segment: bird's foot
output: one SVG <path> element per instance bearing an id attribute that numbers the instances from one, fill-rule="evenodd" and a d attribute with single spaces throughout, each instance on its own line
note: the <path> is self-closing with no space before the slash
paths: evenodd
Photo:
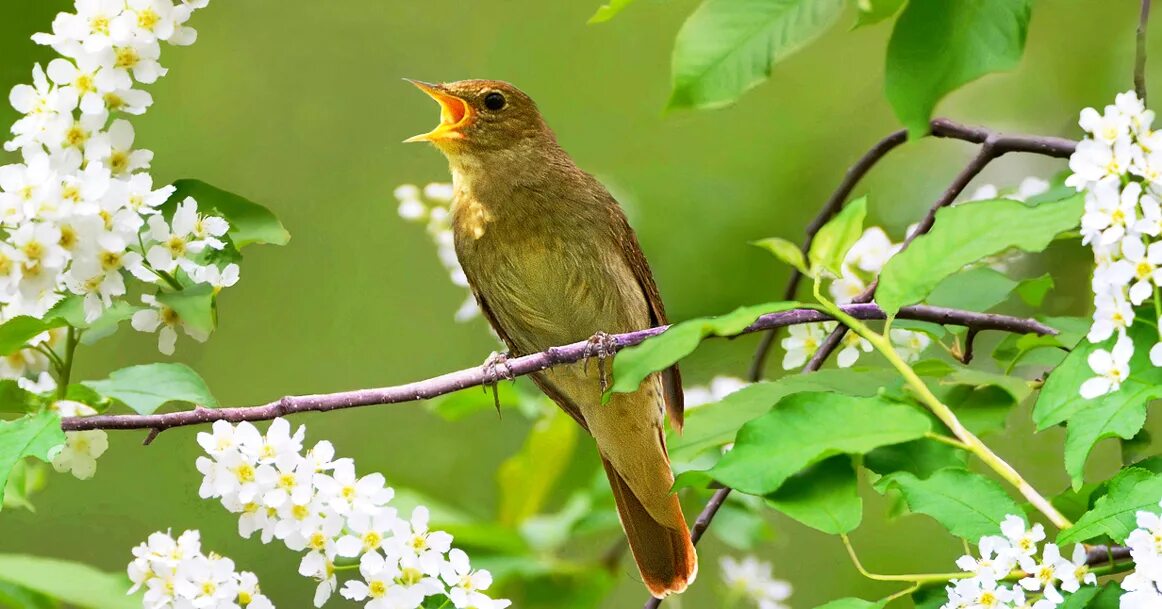
<path id="1" fill-rule="evenodd" d="M 515 381 L 515 376 L 508 364 L 508 355 L 505 353 L 493 351 L 482 365 L 482 371 L 484 379 L 482 387 L 486 392 L 491 388 L 493 395 L 496 409 L 499 415 L 501 408 L 498 391 L 498 384 L 501 379 L 506 379 L 510 381 Z"/>
<path id="2" fill-rule="evenodd" d="M 604 394 L 608 388 L 608 376 L 606 368 L 606 360 L 617 352 L 618 344 L 617 339 L 613 336 L 602 331 L 599 331 L 589 338 L 583 354 L 583 371 L 587 373 L 590 359 L 596 357 L 599 363 L 597 363 L 601 393 Z"/>

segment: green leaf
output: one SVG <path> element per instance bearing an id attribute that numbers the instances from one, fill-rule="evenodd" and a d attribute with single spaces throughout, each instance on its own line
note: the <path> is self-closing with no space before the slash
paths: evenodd
<path id="1" fill-rule="evenodd" d="M 588 21 L 590 25 L 601 23 L 611 20 L 614 17 L 635 0 L 611 0 L 598 8 Z"/>
<path id="2" fill-rule="evenodd" d="M 881 609 L 886 604 L 883 600 L 874 602 L 850 597 L 841 599 L 834 600 L 818 607 L 815 609 Z"/>
<path id="3" fill-rule="evenodd" d="M 171 402 L 187 402 L 213 409 L 219 405 L 203 379 L 192 369 L 181 363 L 156 363 L 129 367 L 113 372 L 108 379 L 97 381 L 87 381 L 82 384 L 102 395 L 118 400 L 140 414 L 146 415 L 151 414 L 164 404 Z"/>
<path id="4" fill-rule="evenodd" d="M 139 597 L 126 594 L 131 584 L 123 574 L 105 573 L 90 566 L 79 563 L 27 555 L 0 554 L 0 579 L 60 600 L 72 606 L 90 609 L 140 609 L 141 601 Z"/>
<path id="5" fill-rule="evenodd" d="M 768 540 L 772 537 L 771 527 L 761 513 L 743 506 L 736 501 L 728 501 L 718 509 L 713 525 L 709 530 L 715 537 L 733 549 L 746 552 L 753 551 L 758 544 Z"/>
<path id="6" fill-rule="evenodd" d="M 555 484 L 568 467 L 576 442 L 579 428 L 571 418 L 558 409 L 553 409 L 534 425 L 520 451 L 502 463 L 497 474 L 501 495 L 498 521 L 503 525 L 512 527 L 539 513 Z"/>
<path id="7" fill-rule="evenodd" d="M 1107 494 L 1096 501 L 1093 508 L 1076 521 L 1075 525 L 1061 532 L 1057 540 L 1059 545 L 1082 542 L 1104 535 L 1108 536 L 1118 543 L 1122 543 L 1128 534 L 1136 528 L 1136 512 L 1141 511 L 1158 512 L 1159 502 L 1162 498 L 1162 475 L 1138 468 L 1128 468 L 1118 473 L 1109 483 Z"/>
<path id="8" fill-rule="evenodd" d="M 9 379 L 0 380 L 0 413 L 24 413 L 36 409 L 41 405 L 41 401 L 38 397 L 20 387 L 16 380 Z"/>
<path id="9" fill-rule="evenodd" d="M 948 597 L 947 593 L 944 589 L 937 587 L 923 587 L 912 594 L 912 599 L 916 609 L 941 609 L 948 601 Z"/>
<path id="10" fill-rule="evenodd" d="M 910 2 L 896 22 L 887 50 L 885 85 L 887 97 L 897 116 L 908 129 L 911 137 L 919 137 L 929 132 L 928 122 L 936 105 L 946 94 L 988 73 L 1011 69 L 1019 63 L 1023 52 L 1031 9 L 1031 0 L 915 0 Z"/>
<path id="11" fill-rule="evenodd" d="M 1001 199 L 975 202 L 971 204 L 944 208 L 937 213 L 935 224 L 930 232 L 915 239 L 910 246 L 890 259 L 881 273 L 876 300 L 888 313 L 894 315 L 900 307 L 922 301 L 946 277 L 983 258 L 1015 247 L 1027 252 L 1038 252 L 1047 247 L 1057 233 L 1077 226 L 1083 206 L 1083 197 L 1079 195 L 1065 201 L 1029 207 L 1019 202 Z"/>
<path id="12" fill-rule="evenodd" d="M 1001 521 L 1008 515 L 1023 516 L 1023 512 L 1016 502 L 994 481 L 962 468 L 946 468 L 936 472 L 926 479 L 920 479 L 907 472 L 899 472 L 888 476 L 876 485 L 877 490 L 895 488 L 900 490 L 912 511 L 928 515 L 938 521 L 955 536 L 975 540 L 987 535 L 994 535 L 999 531 Z"/>
<path id="13" fill-rule="evenodd" d="M 25 509 L 31 512 L 35 512 L 35 508 L 28 498 L 45 487 L 47 480 L 47 468 L 44 464 L 26 460 L 22 460 L 17 462 L 11 472 L 7 485 L 3 490 L 3 507 L 13 507 Z"/>
<path id="14" fill-rule="evenodd" d="M 881 398 L 862 398 L 829 393 L 798 393 L 782 399 L 771 412 L 746 424 L 740 429 L 734 449 L 724 455 L 710 473 L 719 482 L 748 494 L 767 495 L 780 488 L 786 479 L 796 472 L 827 457 L 841 453 L 862 454 L 880 446 L 900 443 L 920 438 L 932 428 L 929 418 L 914 407 L 888 401 Z"/>
<path id="15" fill-rule="evenodd" d="M 618 352 L 613 363 L 613 383 L 611 392 L 623 393 L 636 391 L 644 379 L 652 373 L 666 369 L 694 351 L 704 338 L 711 336 L 735 336 L 755 322 L 762 315 L 794 308 L 798 303 L 788 301 L 741 307 L 723 316 L 698 318 L 675 324 L 664 332 L 637 345 Z"/>
<path id="16" fill-rule="evenodd" d="M 1032 394 L 1033 390 L 1026 379 L 965 367 L 958 367 L 952 373 L 941 379 L 941 383 L 947 385 L 964 385 L 979 389 L 991 386 L 999 388 L 1009 395 L 1014 403 L 1018 404 L 1022 402 Z"/>
<path id="17" fill-rule="evenodd" d="M 963 468 L 966 460 L 966 452 L 948 445 L 928 439 L 921 439 L 908 442 L 877 448 L 865 455 L 863 463 L 866 468 L 885 477 L 876 482 L 873 486 L 880 492 L 884 492 L 889 481 L 888 475 L 897 472 L 911 473 L 915 478 L 926 479 L 936 472 L 945 468 Z"/>
<path id="18" fill-rule="evenodd" d="M 869 397 L 876 395 L 880 387 L 892 383 L 896 378 L 893 372 L 882 368 L 852 368 L 848 369 L 824 369 L 811 374 L 791 374 L 770 382 L 755 383 L 727 396 L 721 401 L 687 410 L 683 434 L 670 434 L 668 442 L 671 458 L 675 460 L 688 460 L 704 450 L 731 442 L 742 425 L 767 413 L 783 397 L 791 394 L 810 391 L 832 391 L 849 395 Z"/>
<path id="19" fill-rule="evenodd" d="M 683 24 L 678 34 L 673 55 L 673 90 L 669 103 L 669 108 L 713 108 L 731 103 L 748 90 L 769 77 L 775 64 L 807 45 L 830 27 L 843 11 L 843 0 L 705 0 Z"/>
<path id="20" fill-rule="evenodd" d="M 855 3 L 857 8 L 857 22 L 852 29 L 872 25 L 883 21 L 896 15 L 907 0 L 859 0 Z"/>
<path id="21" fill-rule="evenodd" d="M 773 237 L 752 242 L 752 244 L 768 251 L 774 255 L 780 260 L 804 274 L 808 274 L 805 258 L 799 246 L 785 239 Z"/>
<path id="22" fill-rule="evenodd" d="M 176 292 L 162 292 L 157 295 L 158 301 L 172 309 L 177 313 L 185 327 L 209 335 L 215 328 L 214 298 L 214 287 L 207 283 L 201 283 Z"/>
<path id="23" fill-rule="evenodd" d="M 945 278 L 933 288 L 926 301 L 930 305 L 976 311 L 986 311 L 1004 302 L 1013 290 L 1017 288 L 1018 282 L 993 269 L 986 267 L 977 267 L 953 274 Z"/>
<path id="24" fill-rule="evenodd" d="M 1050 275 L 1046 273 L 1038 277 L 1021 281 L 1017 287 L 1016 292 L 1020 299 L 1028 305 L 1032 307 L 1040 307 L 1043 303 L 1046 296 L 1054 288 L 1054 281 Z"/>
<path id="25" fill-rule="evenodd" d="M 0 325 L 0 356 L 9 355 L 24 349 L 29 342 L 38 335 L 51 329 L 67 325 L 63 319 L 51 318 L 47 321 L 33 317 L 21 315 L 11 318 Z"/>
<path id="26" fill-rule="evenodd" d="M 65 437 L 60 425 L 60 416 L 53 412 L 44 411 L 11 421 L 0 421 L 0 489 L 5 489 L 10 475 L 17 463 L 27 457 L 35 458 L 45 462 L 51 462 L 50 452 L 65 443 Z M 4 569 L 0 566 L 0 578 L 4 573 Z"/>
<path id="27" fill-rule="evenodd" d="M 820 267 L 828 269 L 837 276 L 842 276 L 841 266 L 848 251 L 861 236 L 867 207 L 867 197 L 861 197 L 846 205 L 840 212 L 820 229 L 812 241 L 808 256 L 813 270 Z"/>
<path id="28" fill-rule="evenodd" d="M 1084 484 L 1081 489 L 1076 490 L 1068 488 L 1058 495 L 1051 498 L 1050 503 L 1064 516 L 1071 521 L 1075 521 L 1091 508 L 1099 491 L 1103 496 L 1106 490 L 1104 486 L 1096 484 Z"/>
<path id="29" fill-rule="evenodd" d="M 0 606 L 9 609 L 58 609 L 59 605 L 54 599 L 42 594 L 4 581 L 0 581 Z"/>
<path id="30" fill-rule="evenodd" d="M 240 249 L 255 243 L 263 244 L 284 245 L 289 241 L 290 235 L 282 224 L 270 210 L 236 194 L 223 190 L 199 180 L 191 179 L 184 179 L 174 182 L 175 191 L 162 208 L 167 217 L 172 217 L 172 212 L 180 201 L 192 196 L 198 203 L 199 212 L 205 214 L 214 213 L 225 218 L 230 224 L 228 235 L 235 246 Z"/>
<path id="31" fill-rule="evenodd" d="M 849 456 L 839 455 L 825 460 L 790 478 L 774 493 L 766 497 L 771 507 L 802 523 L 825 533 L 836 535 L 848 533 L 858 527 L 862 518 L 862 501 L 858 494 L 856 473 Z"/>

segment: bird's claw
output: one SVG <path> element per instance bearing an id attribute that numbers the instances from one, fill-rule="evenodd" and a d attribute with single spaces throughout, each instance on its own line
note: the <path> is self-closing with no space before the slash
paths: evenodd
<path id="1" fill-rule="evenodd" d="M 506 353 L 496 352 L 494 350 L 482 365 L 482 371 L 484 379 L 482 387 L 487 392 L 490 387 L 493 393 L 495 407 L 499 415 L 501 407 L 498 390 L 498 384 L 501 379 L 506 379 L 510 381 L 515 381 L 515 376 L 507 363 L 508 357 Z"/>
<path id="2" fill-rule="evenodd" d="M 618 347 L 617 338 L 600 330 L 588 339 L 583 355 L 583 371 L 587 373 L 590 358 L 596 357 L 598 361 L 598 368 L 601 393 L 604 394 L 608 388 L 608 377 L 605 363 L 607 359 L 615 353 Z"/>

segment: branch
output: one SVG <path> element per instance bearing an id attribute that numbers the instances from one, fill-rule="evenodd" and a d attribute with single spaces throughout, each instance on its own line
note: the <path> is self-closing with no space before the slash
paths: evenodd
<path id="1" fill-rule="evenodd" d="M 1151 0 L 1142 0 L 1140 14 L 1136 34 L 1136 49 L 1134 73 L 1134 86 L 1138 97 L 1145 105 L 1147 93 L 1146 78 L 1145 74 L 1147 50 L 1147 30 Z"/>
<path id="2" fill-rule="evenodd" d="M 921 223 L 920 228 L 906 239 L 905 244 L 909 243 L 914 237 L 929 230 L 939 208 L 950 204 L 976 175 L 991 161 L 1010 152 L 1022 152 L 1039 154 L 1056 158 L 1068 158 L 1076 148 L 1077 142 L 1069 139 L 1047 136 L 1002 134 L 983 127 L 961 125 L 944 117 L 931 120 L 931 135 L 938 138 L 955 139 L 982 145 L 982 149 L 969 165 L 965 168 Z M 806 254 L 818 230 L 840 211 L 856 185 L 875 164 L 906 139 L 906 131 L 897 131 L 882 139 L 864 154 L 847 172 L 842 182 L 806 229 L 807 236 L 801 250 Z M 771 330 L 763 338 L 756 350 L 748 375 L 752 382 L 760 380 L 767 357 L 777 335 Z M 807 367 L 808 371 L 817 370 L 840 343 L 847 329 L 839 328 L 825 340 L 816 354 Z M 803 276 L 793 269 L 784 296 L 785 301 L 793 299 Z M 870 302 L 874 293 L 874 283 L 865 298 L 852 300 L 857 303 Z"/>
<path id="3" fill-rule="evenodd" d="M 259 406 L 212 409 L 204 408 L 156 415 L 106 415 L 62 418 L 62 427 L 65 431 L 145 429 L 163 431 L 170 428 L 209 423 L 218 420 L 234 422 L 268 420 L 298 412 L 323 412 L 353 407 L 401 403 L 433 398 L 467 388 L 490 385 L 491 380 L 481 366 L 448 373 L 429 379 L 396 386 L 325 394 L 290 396 Z M 1035 320 L 922 305 L 901 308 L 898 317 L 941 324 L 956 325 L 978 330 L 995 330 L 1019 333 L 1056 334 L 1056 330 Z M 507 365 L 514 377 L 526 375 L 558 365 L 577 362 L 585 359 L 589 341 L 579 342 L 508 360 Z M 794 309 L 764 315 L 739 334 L 745 334 L 792 325 L 835 320 L 830 315 L 813 309 Z M 615 351 L 638 344 L 665 331 L 669 326 L 653 328 L 611 336 Z M 882 320 L 886 314 L 875 304 L 856 304 L 842 307 L 846 313 L 860 320 Z"/>

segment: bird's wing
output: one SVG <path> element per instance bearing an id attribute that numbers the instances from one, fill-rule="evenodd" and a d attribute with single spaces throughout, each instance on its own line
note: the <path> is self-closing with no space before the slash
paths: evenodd
<path id="1" fill-rule="evenodd" d="M 544 393 L 580 424 L 588 432 L 588 427 L 579 407 L 562 391 L 554 385 L 547 372 L 538 372 L 531 375 L 532 379 Z M 522 355 L 490 309 L 486 300 L 480 292 L 473 287 L 471 290 L 483 315 L 492 328 L 514 355 Z"/>
<path id="2" fill-rule="evenodd" d="M 615 217 L 614 221 L 621 244 L 620 250 L 624 253 L 626 260 L 643 292 L 649 306 L 651 321 L 654 326 L 663 325 L 668 323 L 661 296 L 652 275 L 651 270 L 633 231 L 619 206 L 615 203 L 609 207 Z M 675 431 L 681 432 L 684 421 L 684 400 L 679 369 L 676 364 L 661 372 L 666 408 Z"/>

